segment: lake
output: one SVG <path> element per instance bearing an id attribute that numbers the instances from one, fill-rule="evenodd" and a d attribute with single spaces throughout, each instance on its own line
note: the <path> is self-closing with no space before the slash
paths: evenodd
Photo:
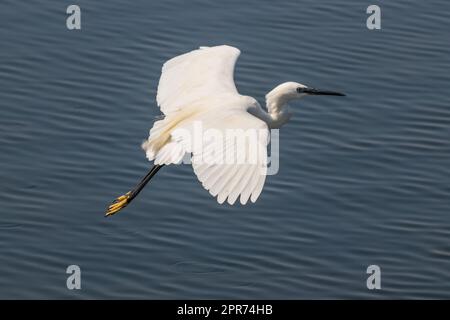
<path id="1" fill-rule="evenodd" d="M 305 299 L 450 298 L 450 97 L 447 91 L 450 79 L 450 2 L 442 0 L 423 2 L 406 1 L 306 0 L 261 1 L 145 0 L 75 1 L 81 7 L 81 30 L 66 29 L 68 3 L 55 0 L 34 2 L 3 0 L 0 6 L 0 111 L 0 299 Z M 283 81 L 296 81 L 320 88 L 346 92 L 346 98 L 312 97 L 292 103 L 294 116 L 280 131 L 280 171 L 269 178 L 256 204 L 220 205 L 202 188 L 189 165 L 164 167 L 134 202 L 112 218 L 103 218 L 109 202 L 135 185 L 151 166 L 140 147 L 159 111 L 154 98 L 162 64 L 168 59 L 201 46 L 221 45 L 237 46 L 242 52 L 236 67 L 235 79 L 240 93 L 254 97 L 264 105 L 264 94 Z M 368 30 L 366 8 L 373 3 L 381 7 L 381 30 Z M 81 269 L 81 290 L 67 290 L 67 266 L 78 265 Z M 367 266 L 378 265 L 381 270 L 381 290 L 367 290 Z"/>

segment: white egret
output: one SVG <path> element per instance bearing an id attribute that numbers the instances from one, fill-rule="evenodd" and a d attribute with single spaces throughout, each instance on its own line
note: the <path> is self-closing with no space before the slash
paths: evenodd
<path id="1" fill-rule="evenodd" d="M 195 173 L 205 189 L 222 204 L 225 200 L 232 205 L 240 197 L 241 204 L 246 204 L 249 200 L 255 203 L 261 192 L 265 181 L 267 165 L 267 149 L 270 128 L 279 128 L 291 118 L 288 102 L 309 95 L 324 95 L 345 96 L 341 93 L 315 89 L 296 82 L 286 82 L 276 87 L 266 95 L 267 110 L 263 109 L 255 99 L 238 93 L 233 78 L 235 65 L 240 53 L 239 49 L 226 45 L 211 47 L 204 47 L 170 59 L 163 66 L 157 92 L 157 103 L 164 115 L 163 119 L 155 122 L 150 132 L 149 138 L 142 145 L 148 159 L 155 162 L 150 171 L 134 189 L 116 199 L 108 208 L 106 217 L 116 213 L 131 202 L 163 165 L 180 163 L 186 153 L 192 154 L 192 165 Z M 176 135 L 176 130 L 182 129 L 192 132 L 194 122 L 200 122 L 206 130 L 212 128 L 220 132 L 237 129 L 260 131 L 257 143 L 265 146 L 256 152 L 256 161 L 249 161 L 251 145 L 241 145 L 229 138 L 221 148 L 230 154 L 243 157 L 244 163 L 208 163 L 195 160 L 204 156 L 214 148 L 214 143 L 202 148 L 193 147 L 194 143 L 186 144 L 183 138 Z"/>

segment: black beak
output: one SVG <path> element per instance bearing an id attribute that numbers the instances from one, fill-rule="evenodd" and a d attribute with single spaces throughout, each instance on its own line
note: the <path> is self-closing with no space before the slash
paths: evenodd
<path id="1" fill-rule="evenodd" d="M 307 94 L 314 95 L 324 95 L 341 96 L 345 96 L 345 94 L 337 92 L 331 91 L 323 90 L 312 88 L 301 88 L 303 89 L 302 92 Z"/>

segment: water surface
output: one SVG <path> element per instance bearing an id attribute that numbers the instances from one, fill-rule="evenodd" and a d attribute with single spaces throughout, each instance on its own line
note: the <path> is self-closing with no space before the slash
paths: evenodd
<path id="1" fill-rule="evenodd" d="M 123 298 L 169 299 L 174 298 L 450 298 L 450 98 L 448 94 L 450 59 L 450 3 L 443 0 L 416 2 L 401 0 L 386 2 L 307 0 L 266 1 L 144 0 L 76 1 L 82 11 L 82 31 L 67 31 L 65 24 L 67 3 L 54 0 L 34 2 L 3 0 L 0 6 L 0 113 L 0 298 L 76 299 Z M 108 220 L 102 216 L 109 201 L 135 184 L 150 168 L 139 146 L 159 111 L 155 103 L 156 87 L 163 61 L 202 45 L 230 44 L 242 50 L 235 77 L 240 92 L 263 101 L 265 93 L 281 82 L 294 81 L 347 93 L 347 98 L 315 97 L 294 104 L 293 120 L 281 130 L 279 174 L 269 177 L 259 201 L 251 205 L 221 206 L 203 190 L 189 166 L 166 167 L 127 209 Z M 382 30 L 372 32 L 365 27 L 367 5 L 380 4 L 382 11 Z M 73 263 L 82 269 L 82 291 L 69 291 L 66 287 L 66 268 Z M 366 290 L 366 268 L 373 263 L 382 269 L 382 291 Z"/>

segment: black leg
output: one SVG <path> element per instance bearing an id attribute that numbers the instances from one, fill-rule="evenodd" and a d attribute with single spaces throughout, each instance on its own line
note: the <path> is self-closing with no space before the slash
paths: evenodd
<path id="1" fill-rule="evenodd" d="M 109 206 L 105 216 L 110 216 L 116 213 L 127 206 L 140 192 L 147 184 L 151 179 L 164 165 L 154 165 L 144 178 L 143 178 L 135 188 L 128 192 L 124 195 L 120 196 L 114 200 L 110 206 Z"/>

